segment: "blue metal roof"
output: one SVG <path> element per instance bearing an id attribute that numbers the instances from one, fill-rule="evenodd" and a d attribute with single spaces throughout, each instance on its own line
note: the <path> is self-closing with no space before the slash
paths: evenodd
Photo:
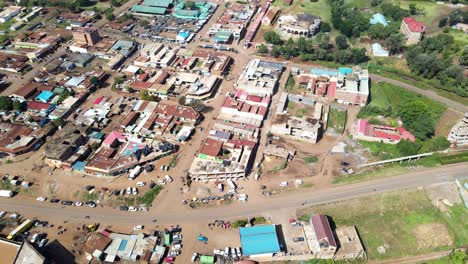
<path id="1" fill-rule="evenodd" d="M 45 102 L 43 103 L 49 102 L 54 95 L 54 93 L 50 91 L 43 91 L 36 97 L 36 101 L 37 100 L 41 102 Z"/>
<path id="2" fill-rule="evenodd" d="M 243 249 L 243 254 L 247 256 L 254 255 L 262 254 L 277 253 L 281 251 L 276 231 L 275 225 L 261 225 L 263 226 L 246 227 L 240 228 L 239 231 L 242 249 Z"/>
<path id="3" fill-rule="evenodd" d="M 341 68 L 338 68 L 338 72 L 343 75 L 345 75 L 352 74 L 353 72 L 352 68 L 343 67 L 339 67 Z"/>
<path id="4" fill-rule="evenodd" d="M 312 74 L 319 76 L 336 76 L 338 75 L 338 71 L 337 70 L 327 69 L 316 68 L 312 68 L 311 71 Z"/>

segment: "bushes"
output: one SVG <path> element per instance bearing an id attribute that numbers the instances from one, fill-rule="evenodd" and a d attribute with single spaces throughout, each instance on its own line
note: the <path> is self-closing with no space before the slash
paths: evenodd
<path id="1" fill-rule="evenodd" d="M 315 156 L 311 156 L 313 155 L 309 156 L 303 158 L 304 162 L 309 164 L 312 163 L 316 163 L 318 160 L 319 159 Z"/>

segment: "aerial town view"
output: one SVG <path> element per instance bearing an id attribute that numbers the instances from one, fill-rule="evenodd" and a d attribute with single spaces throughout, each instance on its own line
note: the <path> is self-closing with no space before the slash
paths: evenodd
<path id="1" fill-rule="evenodd" d="M 313 264 L 378 263 L 468 264 L 468 0 L 11 0 L 0 0 L 0 264 L 139 263 Z"/>

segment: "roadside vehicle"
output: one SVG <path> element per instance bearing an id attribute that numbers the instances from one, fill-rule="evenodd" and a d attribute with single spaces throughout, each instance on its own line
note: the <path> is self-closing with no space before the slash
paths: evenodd
<path id="1" fill-rule="evenodd" d="M 173 251 L 180 250 L 182 246 L 179 244 L 175 245 L 173 245 L 172 248 Z"/>
<path id="2" fill-rule="evenodd" d="M 174 263 L 175 259 L 174 257 L 166 257 L 165 259 L 164 257 L 164 262 L 167 263 Z"/>
<path id="3" fill-rule="evenodd" d="M 180 253 L 180 251 L 173 251 L 169 252 L 168 256 L 171 257 L 175 257 L 179 255 Z"/>
<path id="4" fill-rule="evenodd" d="M 52 199 L 48 202 L 53 203 L 57 203 L 61 200 L 59 199 L 54 199 L 56 198 Z"/>
<path id="5" fill-rule="evenodd" d="M 14 239 L 15 238 L 25 232 L 25 231 L 30 229 L 33 225 L 33 221 L 29 219 L 27 219 L 24 221 L 18 226 L 8 234 L 7 239 L 10 240 Z"/>
<path id="6" fill-rule="evenodd" d="M 224 251 L 224 257 L 227 258 L 231 255 L 230 252 L 231 248 L 230 247 L 226 247 Z"/>
<path id="7" fill-rule="evenodd" d="M 128 211 L 129 209 L 130 208 L 124 205 L 122 205 L 118 208 L 122 211 Z"/>
<path id="8" fill-rule="evenodd" d="M 134 226 L 133 230 L 136 231 L 143 230 L 144 228 L 144 226 L 142 225 L 136 225 L 138 226 Z"/>
<path id="9" fill-rule="evenodd" d="M 191 262 L 196 262 L 198 258 L 199 254 L 197 253 L 193 253 L 191 260 Z"/>
<path id="10" fill-rule="evenodd" d="M 151 181 L 149 186 L 151 190 L 152 189 L 156 186 L 156 183 L 152 181 Z"/>
<path id="11" fill-rule="evenodd" d="M 39 233 L 37 233 L 33 235 L 30 241 L 31 244 L 32 242 L 32 244 L 36 242 L 37 241 L 39 237 Z"/>
<path id="12" fill-rule="evenodd" d="M 134 169 L 131 170 L 128 177 L 130 180 L 134 180 L 141 172 L 142 171 L 142 167 L 137 165 Z"/>
<path id="13" fill-rule="evenodd" d="M 180 244 L 183 242 L 180 240 L 173 240 L 171 244 L 176 245 Z"/>
<path id="14" fill-rule="evenodd" d="M 89 201 L 85 203 L 88 207 L 95 208 L 96 207 L 96 203 L 92 201 Z"/>
<path id="15" fill-rule="evenodd" d="M 169 175 L 165 175 L 164 177 L 167 182 L 172 182 L 173 180 Z"/>
<path id="16" fill-rule="evenodd" d="M 220 183 L 217 185 L 218 189 L 219 192 L 223 192 L 224 188 L 223 184 L 221 183 Z"/>
<path id="17" fill-rule="evenodd" d="M 153 171 L 155 167 L 153 166 L 155 165 L 149 164 L 145 167 L 145 169 L 148 173 L 149 172 Z"/>
<path id="18" fill-rule="evenodd" d="M 288 182 L 286 181 L 282 181 L 284 182 L 281 182 L 279 186 L 284 187 L 288 186 Z"/>
<path id="19" fill-rule="evenodd" d="M 163 185 L 164 185 L 167 183 L 163 180 L 159 179 L 158 182 L 158 184 Z"/>
<path id="20" fill-rule="evenodd" d="M 149 209 L 146 207 L 140 207 L 139 206 L 138 211 L 142 211 L 147 212 Z"/>
<path id="21" fill-rule="evenodd" d="M 38 247 L 41 248 L 47 244 L 48 240 L 48 239 L 45 238 L 43 239 L 39 242 Z"/>
<path id="22" fill-rule="evenodd" d="M 92 191 L 90 190 L 94 189 L 94 186 L 90 185 L 88 185 L 84 188 L 88 191 Z"/>
<path id="23" fill-rule="evenodd" d="M 218 255 L 223 256 L 224 254 L 224 252 L 223 251 L 218 249 L 214 249 L 213 253 L 214 255 Z"/>
<path id="24" fill-rule="evenodd" d="M 131 187 L 127 187 L 126 192 L 127 195 L 131 195 L 132 193 L 132 188 Z"/>
<path id="25" fill-rule="evenodd" d="M 64 200 L 62 201 L 61 202 L 62 205 L 67 205 L 68 206 L 73 205 L 73 202 L 71 201 Z"/>
<path id="26" fill-rule="evenodd" d="M 43 196 L 39 197 L 35 200 L 42 202 L 46 201 L 48 199 L 45 197 L 41 197 Z"/>
<path id="27" fill-rule="evenodd" d="M 136 212 L 137 210 L 138 209 L 132 206 L 130 206 L 129 208 L 128 206 L 128 211 L 132 212 Z"/>
<path id="28" fill-rule="evenodd" d="M 305 240 L 304 237 L 294 237 L 293 240 L 293 242 L 303 242 Z"/>
<path id="29" fill-rule="evenodd" d="M 2 211 L 0 213 L 0 218 L 3 218 L 6 214 L 6 212 Z"/>
<path id="30" fill-rule="evenodd" d="M 132 189 L 132 193 L 133 195 L 137 195 L 138 193 L 138 189 L 134 187 Z"/>
<path id="31" fill-rule="evenodd" d="M 236 248 L 236 253 L 238 258 L 241 258 L 242 256 L 241 248 L 239 247 Z"/>
<path id="32" fill-rule="evenodd" d="M 198 241 L 205 243 L 208 241 L 208 238 L 204 236 L 200 235 L 199 235 L 197 239 L 198 239 Z"/>
<path id="33" fill-rule="evenodd" d="M 127 190 L 123 189 L 121 190 L 120 191 L 120 196 L 121 196 L 125 195 L 126 191 Z"/>
<path id="34" fill-rule="evenodd" d="M 176 234 L 175 235 L 174 234 L 172 238 L 174 239 L 172 240 L 182 239 L 182 235 L 180 234 Z"/>
<path id="35" fill-rule="evenodd" d="M 142 187 L 146 185 L 146 182 L 137 182 L 136 185 L 138 187 Z"/>
<path id="36" fill-rule="evenodd" d="M 77 201 L 79 202 L 75 202 L 74 205 L 78 207 L 83 206 L 83 202 Z"/>
<path id="37" fill-rule="evenodd" d="M 0 197 L 10 198 L 12 197 L 14 193 L 12 191 L 6 190 L 0 190 Z"/>

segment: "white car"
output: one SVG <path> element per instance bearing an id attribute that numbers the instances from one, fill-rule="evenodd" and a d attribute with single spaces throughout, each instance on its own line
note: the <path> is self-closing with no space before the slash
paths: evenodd
<path id="1" fill-rule="evenodd" d="M 181 245 L 179 244 L 175 244 L 177 245 L 173 245 L 172 248 L 173 251 L 176 251 L 181 249 Z"/>
<path id="2" fill-rule="evenodd" d="M 128 209 L 128 211 L 132 212 L 136 212 L 137 210 L 137 208 L 132 206 L 131 205 Z"/>
<path id="3" fill-rule="evenodd" d="M 37 197 L 37 199 L 35 200 L 42 202 L 46 201 L 48 199 L 45 197 L 40 196 L 42 197 Z"/>
<path id="4" fill-rule="evenodd" d="M 179 255 L 180 253 L 180 251 L 173 251 L 169 252 L 168 256 L 171 257 L 175 257 Z"/>
<path id="5" fill-rule="evenodd" d="M 136 225 L 138 226 L 134 226 L 133 230 L 136 231 L 143 230 L 144 228 L 144 226 L 142 225 Z"/>
<path id="6" fill-rule="evenodd" d="M 167 184 L 166 183 L 164 180 L 160 179 L 158 180 L 158 184 L 163 185 Z"/>
<path id="7" fill-rule="evenodd" d="M 48 240 L 44 238 L 44 239 L 41 240 L 38 245 L 39 248 L 43 247 L 48 241 Z"/>
<path id="8" fill-rule="evenodd" d="M 198 253 L 193 253 L 191 260 L 191 262 L 196 262 L 198 258 Z"/>
<path id="9" fill-rule="evenodd" d="M 80 201 L 76 202 L 75 201 L 74 205 L 79 207 L 82 206 L 83 206 L 83 202 L 78 202 Z"/>
<path id="10" fill-rule="evenodd" d="M 146 182 L 137 182 L 136 185 L 138 187 L 142 187 L 146 185 Z"/>
<path id="11" fill-rule="evenodd" d="M 39 236 L 39 233 L 37 233 L 33 235 L 30 241 L 31 244 L 32 242 L 32 244 L 36 242 Z"/>
<path id="12" fill-rule="evenodd" d="M 138 211 L 142 211 L 147 212 L 149 209 L 146 207 L 140 207 L 139 206 Z"/>
<path id="13" fill-rule="evenodd" d="M 1 212 L 0 213 L 0 218 L 3 218 L 6 214 L 7 213 L 3 211 Z"/>
<path id="14" fill-rule="evenodd" d="M 126 192 L 127 195 L 131 195 L 132 193 L 132 188 L 131 187 L 127 187 Z"/>
<path id="15" fill-rule="evenodd" d="M 178 240 L 182 239 L 183 236 L 180 234 L 176 234 L 174 235 L 173 236 L 173 240 Z"/>
<path id="16" fill-rule="evenodd" d="M 138 189 L 134 187 L 132 189 L 132 193 L 133 195 L 137 195 L 138 193 Z"/>
<path id="17" fill-rule="evenodd" d="M 167 182 L 172 182 L 173 180 L 169 175 L 165 175 L 164 177 Z"/>
<path id="18" fill-rule="evenodd" d="M 214 255 L 218 255 L 223 256 L 224 255 L 224 251 L 218 249 L 214 249 L 213 253 Z"/>
<path id="19" fill-rule="evenodd" d="M 284 187 L 288 186 L 288 182 L 286 181 L 284 181 L 280 183 L 281 188 L 282 187 Z"/>

